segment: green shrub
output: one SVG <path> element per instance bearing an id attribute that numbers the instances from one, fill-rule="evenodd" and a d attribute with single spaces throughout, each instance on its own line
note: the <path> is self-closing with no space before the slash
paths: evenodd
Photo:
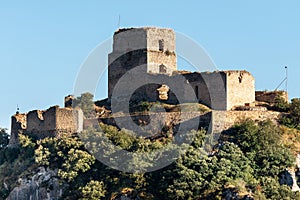
<path id="1" fill-rule="evenodd" d="M 275 99 L 275 103 L 274 104 L 273 109 L 280 112 L 288 112 L 289 110 L 290 105 L 289 104 L 284 98 L 278 95 L 277 95 Z"/>
<path id="2" fill-rule="evenodd" d="M 299 98 L 295 98 L 294 100 L 293 98 L 289 107 L 289 111 L 288 115 L 283 115 L 280 120 L 280 123 L 291 128 L 295 128 L 300 130 L 300 100 Z"/>
<path id="3" fill-rule="evenodd" d="M 104 198 L 105 196 L 106 190 L 103 182 L 101 181 L 97 181 L 91 180 L 90 182 L 86 184 L 86 186 L 80 188 L 82 196 L 83 196 L 82 200 L 99 200 Z"/>
<path id="4" fill-rule="evenodd" d="M 4 154 L 5 160 L 9 162 L 10 163 L 11 163 L 17 158 L 18 158 L 20 152 L 20 148 L 16 147 L 8 147 L 10 148 L 6 148 L 4 151 Z"/>
<path id="5" fill-rule="evenodd" d="M 144 112 L 144 113 L 149 111 L 152 105 L 150 105 L 152 104 L 146 101 L 142 101 L 142 102 L 135 103 L 131 103 L 129 108 L 130 112 Z"/>
<path id="6" fill-rule="evenodd" d="M 4 149 L 8 144 L 9 142 L 9 136 L 7 132 L 5 131 L 7 130 L 0 127 L 0 150 Z"/>

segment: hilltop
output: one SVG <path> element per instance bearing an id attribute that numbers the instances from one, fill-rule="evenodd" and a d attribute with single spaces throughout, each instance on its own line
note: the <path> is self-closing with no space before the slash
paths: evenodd
<path id="1" fill-rule="evenodd" d="M 258 121 L 247 119 L 242 119 L 231 127 L 223 131 L 220 138 L 213 148 L 209 150 L 210 154 L 206 155 L 203 151 L 211 147 L 204 146 L 208 128 L 204 126 L 197 131 L 187 131 L 196 137 L 188 150 L 170 165 L 155 172 L 135 174 L 121 172 L 108 167 L 95 159 L 95 155 L 110 152 L 103 152 L 97 145 L 106 145 L 99 140 L 105 135 L 116 145 L 130 152 L 138 152 L 145 153 L 155 151 L 162 148 L 177 148 L 170 146 L 173 137 L 175 124 L 166 127 L 159 137 L 142 138 L 137 136 L 131 131 L 100 123 L 101 130 L 88 128 L 80 135 L 60 134 L 60 138 L 47 137 L 40 139 L 30 135 L 19 134 L 20 146 L 12 148 L 1 147 L 2 159 L 0 168 L 2 189 L 1 197 L 11 199 L 24 199 L 29 198 L 45 199 L 49 196 L 54 199 L 76 199 L 80 198 L 93 199 L 121 199 L 126 196 L 131 199 L 199 199 L 212 199 L 216 198 L 231 199 L 281 199 L 288 198 L 295 199 L 299 198 L 299 193 L 291 190 L 298 190 L 293 173 L 298 173 L 300 164 L 295 168 L 296 155 L 300 154 L 298 141 L 300 137 L 297 114 L 300 100 L 295 99 L 290 105 L 278 98 L 273 105 L 268 104 L 269 109 L 279 110 L 280 116 L 275 123 L 267 119 Z M 166 105 L 164 107 L 169 109 L 170 113 L 178 113 L 178 109 L 183 112 L 191 113 L 189 105 Z M 152 165 L 152 157 L 145 163 L 140 163 L 139 159 L 126 160 L 127 164 L 144 169 Z M 145 115 L 153 103 L 148 104 L 144 103 L 140 106 L 133 106 L 131 110 L 140 115 Z M 199 112 L 204 114 L 211 112 L 209 108 L 199 105 Z M 95 144 L 89 143 L 83 143 L 86 138 L 94 137 Z M 232 112 L 252 112 L 250 111 L 228 111 Z M 84 111 L 88 116 L 89 110 Z M 106 118 L 110 116 L 109 111 Z"/>
<path id="2" fill-rule="evenodd" d="M 94 102 L 92 93 L 84 93 L 80 96 L 66 95 L 64 107 L 52 106 L 45 110 L 34 110 L 23 113 L 16 112 L 11 118 L 11 131 L 10 138 L 5 129 L 0 129 L 1 136 L 0 151 L 0 198 L 9 200 L 22 199 L 42 200 L 47 199 L 108 199 L 112 200 L 165 199 L 233 199 L 237 200 L 268 199 L 300 199 L 299 177 L 300 165 L 300 99 L 294 99 L 289 103 L 287 91 L 255 91 L 255 77 L 247 70 L 201 71 L 191 72 L 177 70 L 176 33 L 171 29 L 152 27 L 118 29 L 114 34 L 112 52 L 108 54 L 108 97 Z M 90 81 L 86 76 L 83 81 Z"/>

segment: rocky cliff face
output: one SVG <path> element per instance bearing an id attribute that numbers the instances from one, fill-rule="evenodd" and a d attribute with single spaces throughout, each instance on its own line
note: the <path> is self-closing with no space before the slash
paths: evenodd
<path id="1" fill-rule="evenodd" d="M 6 200 L 53 200 L 58 199 L 62 196 L 63 190 L 66 187 L 66 183 L 62 182 L 57 176 L 57 170 L 44 169 L 44 167 L 40 167 L 34 171 L 30 174 L 25 177 L 19 179 L 18 182 L 19 185 L 12 190 Z"/>
<path id="2" fill-rule="evenodd" d="M 297 181 L 300 175 L 300 154 L 298 154 L 296 158 L 296 169 L 285 169 L 287 170 L 283 172 L 280 178 L 280 184 L 284 184 L 290 186 L 293 192 L 294 191 L 300 191 L 299 183 Z"/>
<path id="3" fill-rule="evenodd" d="M 295 176 L 299 179 L 294 178 L 296 179 L 294 179 L 295 184 L 296 182 L 298 187 L 296 189 L 298 190 L 292 190 L 295 191 L 300 191 L 300 186 L 299 188 L 300 183 L 299 185 L 300 179 L 300 154 L 298 154 L 296 160 L 296 171 Z M 298 183 L 297 181 L 298 180 Z"/>

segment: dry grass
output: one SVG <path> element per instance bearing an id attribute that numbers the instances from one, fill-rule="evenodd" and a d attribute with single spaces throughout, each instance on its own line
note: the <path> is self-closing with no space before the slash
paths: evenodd
<path id="1" fill-rule="evenodd" d="M 292 129 L 284 126 L 279 127 L 281 128 L 283 135 L 282 133 L 282 138 L 283 144 L 292 150 L 295 155 L 300 153 L 300 131 L 296 129 Z"/>

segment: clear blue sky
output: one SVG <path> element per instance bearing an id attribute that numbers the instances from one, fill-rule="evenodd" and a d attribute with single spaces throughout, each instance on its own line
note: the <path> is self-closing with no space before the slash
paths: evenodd
<path id="1" fill-rule="evenodd" d="M 274 89 L 284 77 L 284 65 L 289 66 L 289 86 L 290 98 L 300 97 L 299 81 L 300 77 L 300 25 L 300 1 L 287 1 L 263 0 L 241 1 L 237 0 L 215 1 L 200 0 L 196 1 L 187 0 L 183 1 L 102 1 L 69 1 L 48 0 L 44 1 L 3 1 L 0 5 L 0 91 L 1 96 L 0 109 L 0 127 L 10 128 L 10 116 L 15 113 L 17 103 L 23 113 L 33 109 L 45 109 L 52 105 L 63 105 L 63 97 L 72 92 L 75 79 L 81 64 L 89 53 L 97 44 L 111 36 L 118 26 L 118 16 L 121 15 L 121 27 L 148 26 L 170 27 L 191 37 L 204 47 L 216 64 L 219 69 L 245 69 L 249 71 L 255 76 L 257 90 Z"/>

